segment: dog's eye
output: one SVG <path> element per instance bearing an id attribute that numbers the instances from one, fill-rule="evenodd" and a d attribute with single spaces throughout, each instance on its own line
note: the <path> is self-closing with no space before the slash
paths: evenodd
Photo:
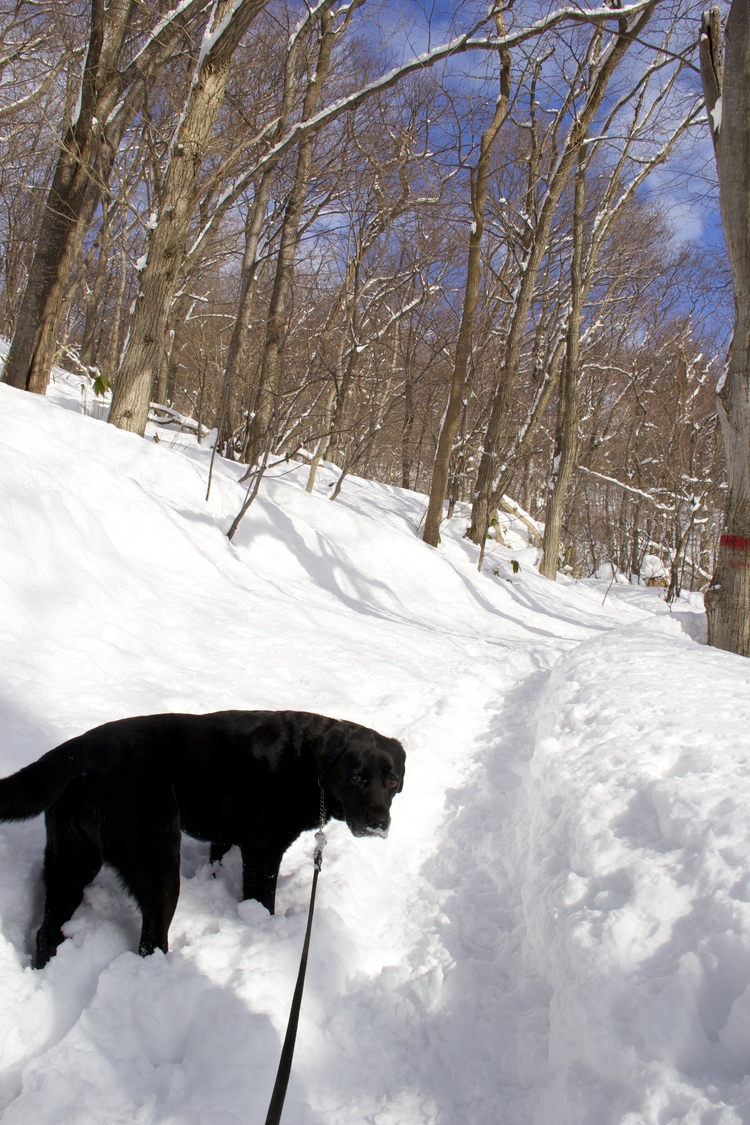
<path id="1" fill-rule="evenodd" d="M 351 780 L 354 786 L 361 789 L 365 788 L 367 784 L 367 777 L 362 771 L 356 771 L 351 776 Z"/>
<path id="2" fill-rule="evenodd" d="M 399 784 L 399 780 L 397 776 L 393 773 L 389 773 L 385 778 L 384 782 L 385 786 L 388 790 L 396 790 Z"/>

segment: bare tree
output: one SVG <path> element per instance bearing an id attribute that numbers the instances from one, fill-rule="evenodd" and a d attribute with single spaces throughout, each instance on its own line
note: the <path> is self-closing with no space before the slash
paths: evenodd
<path id="1" fill-rule="evenodd" d="M 702 106 L 695 103 L 673 123 L 669 113 L 665 114 L 665 136 L 659 129 L 652 135 L 661 110 L 678 84 L 683 69 L 681 64 L 675 67 L 667 83 L 661 80 L 659 92 L 652 97 L 650 80 L 661 75 L 658 61 L 638 82 L 632 98 L 624 95 L 613 108 L 601 134 L 606 136 L 622 107 L 634 103 L 632 118 L 622 140 L 615 142 L 620 150 L 600 199 L 590 219 L 586 251 L 584 256 L 585 198 L 587 172 L 591 169 L 596 151 L 594 144 L 582 150 L 576 177 L 572 218 L 572 242 L 570 266 L 570 302 L 565 335 L 565 355 L 561 372 L 554 460 L 548 489 L 541 573 L 552 579 L 556 578 L 564 507 L 578 460 L 580 336 L 585 305 L 597 275 L 599 259 L 614 228 L 621 221 L 637 191 L 652 172 L 666 161 L 680 139 L 697 118 Z"/>
<path id="2" fill-rule="evenodd" d="M 272 437 L 271 432 L 280 377 L 288 305 L 301 224 L 312 169 L 315 133 L 303 133 L 299 143 L 290 191 L 282 221 L 274 281 L 266 320 L 265 335 L 253 416 L 245 452 L 247 461 L 252 464 Z M 349 26 L 355 10 L 365 0 L 352 0 L 333 12 L 331 0 L 321 0 L 319 41 L 317 55 L 306 86 L 301 117 L 303 124 L 314 117 L 321 100 L 330 69 L 334 46 Z"/>
<path id="3" fill-rule="evenodd" d="M 499 50 L 500 64 L 500 88 L 492 120 L 481 136 L 478 162 L 470 175 L 470 202 L 472 219 L 461 320 L 455 353 L 449 398 L 441 429 L 434 465 L 423 535 L 424 541 L 437 548 L 445 498 L 448 488 L 451 459 L 465 399 L 474 325 L 479 299 L 481 276 L 481 259 L 492 148 L 507 115 L 510 99 L 511 54 L 506 47 Z M 498 37 L 502 39 L 505 33 L 504 14 L 498 11 L 495 18 Z"/>
<path id="4" fill-rule="evenodd" d="M 168 319 L 179 278 L 179 270 L 185 253 L 187 234 L 196 199 L 196 187 L 209 139 L 222 103 L 233 54 L 249 25 L 265 4 L 266 0 L 215 0 L 182 116 L 174 136 L 167 169 L 150 227 L 146 252 L 142 261 L 139 291 L 131 323 L 129 339 L 117 377 L 109 417 L 112 424 L 142 435 L 145 429 L 151 395 L 162 365 Z"/>
<path id="5" fill-rule="evenodd" d="M 656 322 L 654 334 L 640 324 L 640 342 L 619 350 L 602 339 L 597 348 L 604 369 L 599 373 L 591 355 L 581 389 L 583 430 L 579 476 L 567 522 L 566 564 L 572 574 L 590 573 L 606 560 L 628 576 L 639 576 L 645 555 L 660 558 L 662 566 L 661 576 L 646 576 L 667 587 L 667 598 L 674 600 L 685 580 L 693 590 L 706 584 L 710 576 L 707 569 L 709 541 L 719 520 L 715 514 L 722 495 L 712 385 L 717 362 L 693 336 L 689 317 L 683 315 Z M 636 326 L 636 320 L 619 318 L 619 329 Z"/>
<path id="6" fill-rule="evenodd" d="M 630 21 L 623 15 L 618 22 L 618 30 L 605 45 L 603 41 L 604 31 L 594 28 L 586 53 L 564 102 L 563 111 L 572 113 L 572 120 L 549 178 L 544 199 L 523 268 L 505 351 L 503 369 L 486 432 L 473 501 L 470 537 L 477 543 L 483 543 L 490 524 L 491 514 L 501 494 L 497 479 L 506 466 L 498 465 L 500 437 L 510 395 L 518 373 L 526 324 L 534 293 L 537 276 L 546 252 L 550 230 L 557 207 L 588 131 L 604 99 L 610 80 L 632 45 L 638 38 L 652 17 L 656 4 L 652 3 Z M 583 83 L 585 91 L 581 108 L 575 106 L 578 83 Z"/>
<path id="7" fill-rule="evenodd" d="M 122 132 L 142 102 L 144 86 L 166 59 L 184 22 L 201 6 L 202 0 L 179 6 L 158 23 L 141 51 L 124 67 L 120 62 L 139 6 L 135 0 L 92 0 L 88 46 L 77 104 L 63 136 L 13 340 L 3 374 L 4 383 L 43 394 L 48 383 L 60 317 L 62 301 L 71 269 L 78 257 L 88 223 L 106 185 Z"/>
<path id="8" fill-rule="evenodd" d="M 570 263 L 571 302 L 566 334 L 565 355 L 561 371 L 557 437 L 554 471 L 555 479 L 549 494 L 546 514 L 542 561 L 539 570 L 548 577 L 555 578 L 557 570 L 562 516 L 562 505 L 577 462 L 579 413 L 578 406 L 578 367 L 584 291 L 582 280 L 583 235 L 585 195 L 585 162 L 580 160 L 575 179 L 574 203 L 572 221 L 572 249 Z"/>
<path id="9" fill-rule="evenodd" d="M 750 248 L 747 241 L 750 228 L 750 184 L 747 177 L 750 158 L 750 7 L 740 0 L 733 0 L 727 20 L 725 56 L 722 45 L 720 10 L 716 6 L 704 15 L 701 38 L 701 72 L 717 162 L 722 222 L 734 285 L 735 325 L 726 372 L 718 386 L 717 403 L 726 460 L 728 484 L 724 521 L 712 581 L 705 598 L 708 617 L 709 644 L 750 657 Z"/>

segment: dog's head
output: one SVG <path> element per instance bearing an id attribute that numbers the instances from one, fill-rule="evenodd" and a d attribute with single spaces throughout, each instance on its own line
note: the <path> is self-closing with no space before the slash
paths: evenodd
<path id="1" fill-rule="evenodd" d="M 319 773 L 324 790 L 326 806 L 331 815 L 346 822 L 354 836 L 386 836 L 390 825 L 390 808 L 393 797 L 402 790 L 405 768 L 405 753 L 400 742 L 354 723 L 339 721 L 317 740 L 317 753 Z"/>

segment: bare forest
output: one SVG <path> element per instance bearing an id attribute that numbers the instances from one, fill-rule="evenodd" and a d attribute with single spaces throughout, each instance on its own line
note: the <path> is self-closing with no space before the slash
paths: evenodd
<path id="1" fill-rule="evenodd" d="M 716 215 L 716 174 L 699 70 L 701 6 L 690 0 L 616 0 L 557 4 L 544 0 L 426 5 L 375 0 L 108 0 L 8 0 L 0 6 L 0 221 L 4 248 L 0 276 L 0 332 L 13 342 L 2 379 L 21 389 L 44 394 L 56 363 L 80 373 L 109 406 L 110 423 L 143 435 L 147 420 L 181 419 L 222 455 L 247 465 L 248 504 L 266 467 L 286 458 L 309 462 L 311 490 L 322 459 L 339 467 L 333 502 L 349 473 L 426 493 L 421 534 L 438 547 L 442 521 L 460 514 L 478 545 L 497 533 L 497 507 L 518 505 L 538 533 L 542 573 L 588 576 L 605 565 L 664 584 L 667 597 L 711 584 L 727 488 L 715 399 L 733 323 L 732 286 Z M 705 219 L 701 237 L 688 227 L 697 214 Z"/>

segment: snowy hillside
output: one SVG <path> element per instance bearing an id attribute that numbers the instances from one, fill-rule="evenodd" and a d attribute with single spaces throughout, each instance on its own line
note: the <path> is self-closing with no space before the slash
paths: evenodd
<path id="1" fill-rule="evenodd" d="M 335 472 L 324 466 L 313 496 L 304 493 L 305 469 L 291 465 L 266 482 L 231 544 L 224 534 L 242 501 L 241 466 L 217 462 L 209 502 L 204 501 L 210 452 L 188 437 L 162 432 L 159 443 L 134 437 L 83 415 L 78 387 L 61 382 L 46 401 L 0 385 L 0 773 L 7 774 L 74 734 L 112 718 L 168 710 L 293 707 L 361 721 L 405 742 L 407 776 L 387 840 L 354 839 L 341 823 L 330 826 L 297 1050 L 284 1119 L 290 1125 L 727 1125 L 750 1121 L 750 662 L 702 646 L 703 617 L 696 599 L 670 612 L 657 591 L 598 582 L 547 582 L 532 570 L 529 553 L 494 547 L 481 574 L 460 526 L 446 530 L 439 553 L 423 545 L 416 530 L 426 498 L 351 477 L 335 504 L 328 499 Z M 136 957 L 139 917 L 110 872 L 100 874 L 67 928 L 68 939 L 44 971 L 29 968 L 38 912 L 43 823 L 0 825 L 0 1111 L 4 1125 L 251 1125 L 264 1120 L 300 953 L 311 875 L 311 839 L 300 839 L 285 857 L 274 918 L 255 902 L 238 903 L 240 871 L 235 849 L 215 878 L 204 844 L 185 839 L 181 895 L 166 956 Z"/>

